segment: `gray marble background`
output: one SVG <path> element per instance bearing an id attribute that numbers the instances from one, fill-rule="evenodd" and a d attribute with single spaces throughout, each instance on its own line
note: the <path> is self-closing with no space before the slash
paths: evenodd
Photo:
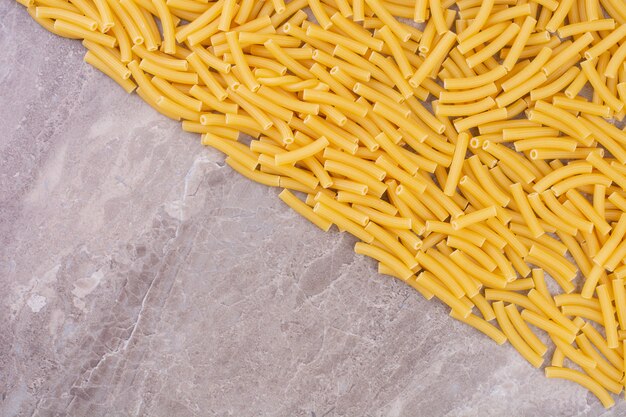
<path id="1" fill-rule="evenodd" d="M 0 167 L 0 416 L 307 416 L 617 416 L 626 414 L 626 401 L 619 397 L 616 407 L 606 412 L 592 395 L 570 382 L 549 380 L 525 362 L 509 345 L 497 346 L 481 334 L 449 318 L 442 304 L 426 301 L 402 283 L 376 274 L 374 262 L 353 254 L 353 238 L 336 232 L 325 234 L 293 213 L 276 196 L 277 190 L 249 182 L 224 165 L 222 154 L 199 145 L 199 136 L 182 132 L 177 123 L 166 119 L 84 63 L 81 43 L 53 36 L 41 28 L 12 0 L 1 0 L 0 11 Z"/>

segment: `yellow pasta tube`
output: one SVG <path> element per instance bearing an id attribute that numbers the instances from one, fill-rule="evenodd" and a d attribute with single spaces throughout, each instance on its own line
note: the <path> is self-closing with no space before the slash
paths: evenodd
<path id="1" fill-rule="evenodd" d="M 504 308 L 510 321 L 515 329 L 524 340 L 539 356 L 543 356 L 547 351 L 547 347 L 532 331 L 526 324 L 522 318 L 517 308 L 514 304 L 509 304 Z"/>
<path id="2" fill-rule="evenodd" d="M 534 101 L 540 100 L 549 97 L 553 97 L 553 102 L 557 94 L 571 84 L 576 78 L 580 72 L 580 69 L 576 67 L 571 67 L 564 74 L 553 81 L 547 84 L 531 90 L 531 100 Z"/>
<path id="3" fill-rule="evenodd" d="M 467 227 L 473 224 L 481 222 L 488 219 L 496 216 L 497 212 L 495 206 L 491 206 L 486 208 L 478 210 L 468 214 L 465 214 L 451 221 L 452 227 L 457 230 Z"/>
<path id="4" fill-rule="evenodd" d="M 112 48 L 117 45 L 117 39 L 109 35 L 89 30 L 75 24 L 63 20 L 57 19 L 54 23 L 54 29 L 60 32 L 65 36 L 65 34 L 69 35 L 73 37 L 85 39 Z"/>
<path id="5" fill-rule="evenodd" d="M 540 367 L 543 362 L 543 358 L 538 354 L 529 346 L 515 329 L 508 316 L 502 301 L 493 302 L 493 306 L 497 321 L 500 327 L 513 347 L 532 365 L 537 368 Z"/>
<path id="6" fill-rule="evenodd" d="M 464 131 L 483 124 L 500 120 L 506 119 L 508 115 L 507 113 L 507 109 L 503 108 L 495 109 L 460 119 L 455 120 L 453 123 L 455 127 L 458 131 Z"/>
<path id="7" fill-rule="evenodd" d="M 304 118 L 303 123 L 321 136 L 322 135 L 326 137 L 333 145 L 345 150 L 352 154 L 357 153 L 358 145 L 336 129 L 334 129 L 332 125 L 315 115 L 308 115 Z"/>
<path id="8" fill-rule="evenodd" d="M 581 175 L 573 176 L 558 183 L 551 187 L 553 192 L 554 190 L 555 195 L 559 196 L 563 194 L 568 190 L 585 186 L 586 185 L 594 185 L 598 184 L 603 185 L 608 187 L 612 182 L 610 178 L 602 174 L 583 174 Z M 590 152 L 591 154 L 595 152 Z"/>
<path id="9" fill-rule="evenodd" d="M 397 213 L 397 209 L 392 205 L 381 199 L 366 195 L 361 195 L 350 192 L 344 191 L 340 191 L 337 195 L 337 201 L 344 203 L 351 203 L 369 207 L 373 208 L 380 212 L 393 216 Z"/>
<path id="10" fill-rule="evenodd" d="M 618 348 L 618 342 L 617 327 L 613 305 L 609 293 L 609 291 L 606 285 L 598 285 L 596 290 L 600 304 L 602 314 L 604 321 L 604 325 L 606 333 L 607 346 L 612 349 Z"/>
<path id="11" fill-rule="evenodd" d="M 123 79 L 118 72 L 114 70 L 91 51 L 87 51 L 84 57 L 84 61 L 102 72 L 108 76 L 116 82 L 128 93 L 132 92 L 136 89 L 137 85 L 133 81 L 129 79 Z"/>
<path id="12" fill-rule="evenodd" d="M 125 79 L 130 78 L 131 74 L 130 70 L 126 67 L 114 53 L 100 44 L 86 40 L 83 40 L 82 44 L 101 60 L 109 67 L 118 74 L 120 78 Z"/>
<path id="13" fill-rule="evenodd" d="M 561 307 L 569 305 L 580 306 L 592 309 L 600 312 L 600 305 L 598 299 L 588 299 L 579 294 L 559 294 L 554 297 L 554 301 L 555 305 Z"/>
<path id="14" fill-rule="evenodd" d="M 600 325 L 604 326 L 604 321 L 601 312 L 597 310 L 588 307 L 577 305 L 565 305 L 560 308 L 565 316 L 574 316 L 594 321 Z"/>
<path id="15" fill-rule="evenodd" d="M 527 16 L 524 21 L 513 43 L 502 64 L 507 71 L 511 71 L 518 60 L 531 35 L 535 28 L 537 21 L 530 16 Z"/>
<path id="16" fill-rule="evenodd" d="M 218 29 L 221 31 L 227 31 L 231 28 L 231 23 L 234 17 L 237 4 L 235 0 L 224 0 L 219 19 Z"/>
<path id="17" fill-rule="evenodd" d="M 380 242 L 389 249 L 389 251 L 408 267 L 409 269 L 413 269 L 418 266 L 418 262 L 409 250 L 399 242 L 395 237 L 384 229 L 373 222 L 369 222 L 365 227 L 365 230 L 371 234 Z"/>
<path id="18" fill-rule="evenodd" d="M 444 78 L 444 88 L 454 90 L 473 88 L 479 87 L 496 81 L 507 74 L 507 70 L 502 66 L 498 66 L 482 74 L 458 78 Z"/>
<path id="19" fill-rule="evenodd" d="M 537 238 L 545 233 L 545 232 L 534 213 L 520 183 L 511 185 L 510 190 L 519 211 L 530 230 L 534 238 Z"/>
<path id="20" fill-rule="evenodd" d="M 149 51 L 142 45 L 133 45 L 131 49 L 138 56 L 143 59 L 152 61 L 160 66 L 174 70 L 179 71 L 187 71 L 189 68 L 189 64 L 186 60 L 182 59 L 176 59 L 164 54 L 161 54 L 155 51 Z"/>
<path id="21" fill-rule="evenodd" d="M 368 112 L 368 107 L 362 104 L 338 95 L 332 93 L 310 89 L 305 89 L 302 94 L 302 98 L 306 101 L 329 105 L 333 106 L 344 112 L 361 117 L 365 117 Z"/>
<path id="22" fill-rule="evenodd" d="M 127 12 L 130 17 L 136 24 L 143 37 L 146 48 L 150 51 L 157 51 L 160 39 L 156 38 L 150 27 L 149 21 L 135 2 L 130 0 L 120 0 L 119 2 Z"/>
<path id="23" fill-rule="evenodd" d="M 458 137 L 448 174 L 447 180 L 444 187 L 444 193 L 449 196 L 454 195 L 459 180 L 469 141 L 469 135 L 465 132 L 461 132 Z"/>
<path id="24" fill-rule="evenodd" d="M 534 89 L 544 84 L 547 80 L 547 76 L 542 72 L 538 72 L 526 81 L 514 87 L 505 93 L 498 96 L 495 100 L 499 108 L 507 106 L 524 96 Z M 530 112 L 527 113 L 530 120 Z"/>
<path id="25" fill-rule="evenodd" d="M 377 179 L 364 172 L 359 170 L 352 166 L 337 161 L 329 160 L 324 161 L 324 167 L 327 171 L 341 175 L 342 175 L 359 183 L 367 185 L 371 193 L 380 196 L 385 192 L 387 186 Z"/>
<path id="26" fill-rule="evenodd" d="M 622 330 L 626 329 L 626 289 L 624 285 L 624 280 L 620 278 L 616 278 L 611 281 L 615 300 L 615 306 L 620 328 Z"/>
<path id="27" fill-rule="evenodd" d="M 617 77 L 618 71 L 626 58 L 626 47 L 623 43 L 612 55 L 610 60 L 606 67 L 603 75 L 610 79 L 614 79 Z"/>
<path id="28" fill-rule="evenodd" d="M 551 338 L 555 344 L 558 349 L 570 360 L 583 368 L 589 368 L 594 369 L 597 365 L 594 361 L 579 350 L 574 348 L 573 346 L 559 338 L 555 336 L 551 336 Z"/>
<path id="29" fill-rule="evenodd" d="M 612 93 L 601 79 L 598 73 L 594 67 L 593 61 L 584 61 L 580 64 L 587 78 L 597 93 L 607 105 L 617 112 L 621 111 L 624 105 L 625 104 L 621 101 Z"/>
<path id="30" fill-rule="evenodd" d="M 560 325 L 566 330 L 574 334 L 578 333 L 578 328 L 572 321 L 567 318 L 553 305 L 548 302 L 544 296 L 534 289 L 531 289 L 528 294 L 528 298 L 548 317 L 553 320 Z"/>
<path id="31" fill-rule="evenodd" d="M 486 97 L 477 102 L 464 104 L 452 104 L 454 105 L 440 104 L 437 102 L 433 102 L 433 108 L 437 116 L 467 116 L 472 115 L 486 111 L 495 106 L 495 101 L 490 97 Z"/>
<path id="32" fill-rule="evenodd" d="M 449 248 L 458 249 L 470 256 L 479 264 L 486 269 L 492 273 L 498 266 L 495 261 L 486 254 L 480 247 L 476 246 L 469 242 L 464 239 L 460 238 L 456 236 L 449 236 L 446 241 L 446 243 Z"/>
<path id="33" fill-rule="evenodd" d="M 333 160 L 344 163 L 364 172 L 373 177 L 381 181 L 385 178 L 387 172 L 370 161 L 366 161 L 358 157 L 330 148 L 324 149 L 323 157 L 327 159 Z M 394 215 L 397 211 L 393 211 Z"/>
<path id="34" fill-rule="evenodd" d="M 465 295 L 465 291 L 457 280 L 445 266 L 448 262 L 442 264 L 430 254 L 434 252 L 429 248 L 430 253 L 428 253 L 419 250 L 415 256 L 422 269 L 426 270 L 433 274 L 455 297 L 460 299 Z"/>
<path id="35" fill-rule="evenodd" d="M 487 0 L 480 3 L 480 8 L 478 12 L 470 25 L 464 30 L 459 33 L 458 37 L 461 42 L 467 39 L 473 35 L 479 33 L 487 21 L 495 3 L 494 0 Z"/>
<path id="36" fill-rule="evenodd" d="M 398 217 L 384 213 L 367 206 L 362 206 L 357 204 L 353 204 L 352 207 L 357 210 L 362 212 L 370 217 L 371 220 L 387 228 L 397 229 L 402 230 L 410 230 L 412 225 L 411 224 L 411 219 L 409 218 Z"/>
<path id="37" fill-rule="evenodd" d="M 50 7 L 42 7 L 40 6 L 35 8 L 36 17 L 42 19 L 59 19 L 81 27 L 89 31 L 95 31 L 98 26 L 98 22 L 92 18 L 60 8 Z"/>
<path id="38" fill-rule="evenodd" d="M 288 205 L 295 211 L 314 224 L 324 231 L 328 231 L 333 223 L 321 217 L 314 212 L 313 209 L 300 200 L 293 194 L 289 190 L 285 189 L 277 196 L 284 202 Z"/>
<path id="39" fill-rule="evenodd" d="M 570 9 L 574 3 L 574 0 L 564 0 L 559 3 L 557 9 L 553 13 L 550 19 L 545 26 L 545 29 L 552 33 L 556 32 L 558 28 L 562 25 Z"/>
<path id="40" fill-rule="evenodd" d="M 451 310 L 450 316 L 471 326 L 480 331 L 489 337 L 493 340 L 500 345 L 504 344 L 507 340 L 507 337 L 498 329 L 494 326 L 489 323 L 485 320 L 475 315 L 471 314 L 464 318 L 460 315 L 454 310 Z"/>
<path id="41" fill-rule="evenodd" d="M 484 283 L 492 288 L 505 288 L 507 281 L 503 276 L 493 272 L 491 272 L 481 267 L 471 260 L 463 253 L 458 250 L 456 250 L 448 256 L 453 260 L 460 268 L 479 281 Z"/>
<path id="42" fill-rule="evenodd" d="M 143 70 L 149 73 L 160 77 L 161 78 L 174 82 L 193 85 L 199 82 L 198 74 L 191 72 L 176 71 L 168 68 L 164 68 L 154 63 L 153 61 L 142 59 L 139 66 Z"/>
<path id="43" fill-rule="evenodd" d="M 256 92 L 260 87 L 260 85 L 252 73 L 239 43 L 237 32 L 226 32 L 226 40 L 234 61 L 240 73 L 242 81 L 252 92 Z"/>
<path id="44" fill-rule="evenodd" d="M 278 187 L 280 184 L 280 177 L 276 175 L 268 174 L 264 172 L 253 170 L 251 170 L 236 160 L 230 157 L 226 157 L 226 163 L 233 169 L 242 175 L 256 182 L 267 185 L 271 187 Z"/>
<path id="45" fill-rule="evenodd" d="M 378 31 L 385 43 L 390 49 L 399 69 L 402 74 L 404 78 L 408 78 L 413 75 L 413 69 L 408 59 L 402 46 L 398 40 L 389 27 L 385 25 L 380 29 Z"/>
<path id="46" fill-rule="evenodd" d="M 483 45 L 489 41 L 495 38 L 503 32 L 507 27 L 507 23 L 499 23 L 488 28 L 466 39 L 462 42 L 460 42 L 456 49 L 458 51 L 462 54 L 467 54 L 471 52 L 475 49 Z"/>
<path id="47" fill-rule="evenodd" d="M 567 368 L 549 366 L 551 367 L 546 367 L 545 372 L 547 378 L 557 378 L 566 379 L 579 384 L 593 393 L 601 402 L 605 408 L 609 408 L 614 405 L 614 401 L 606 390 L 597 382 L 590 377 L 578 371 Z"/>
<path id="48" fill-rule="evenodd" d="M 592 47 L 585 51 L 584 55 L 587 60 L 592 60 L 598 57 L 626 36 L 626 23 L 618 27 L 614 30 L 607 36 L 606 36 Z"/>
<path id="49" fill-rule="evenodd" d="M 501 85 L 503 90 L 507 92 L 522 84 L 536 74 L 549 59 L 552 54 L 552 50 L 550 48 L 544 47 L 530 64 L 505 81 Z"/>
<path id="50" fill-rule="evenodd" d="M 535 103 L 535 107 L 538 111 L 549 114 L 560 119 L 562 121 L 569 125 L 577 135 L 575 137 L 582 141 L 591 135 L 592 131 L 584 124 L 570 113 L 560 108 L 540 100 Z"/>
<path id="51" fill-rule="evenodd" d="M 176 53 L 176 48 L 175 27 L 173 19 L 164 0 L 151 0 L 158 14 L 159 20 L 160 20 L 163 33 L 163 51 L 167 54 L 172 54 Z"/>
<path id="52" fill-rule="evenodd" d="M 263 44 L 272 54 L 278 61 L 290 70 L 296 75 L 304 79 L 308 79 L 313 77 L 309 70 L 292 58 L 273 40 L 269 39 Z"/>
<path id="53" fill-rule="evenodd" d="M 607 235 L 611 231 L 611 227 L 600 214 L 596 212 L 593 206 L 579 193 L 575 189 L 571 189 L 566 192 L 567 199 L 590 221 L 594 224 L 596 230 L 603 235 Z"/>
<path id="54" fill-rule="evenodd" d="M 156 104 L 157 99 L 162 96 L 155 86 L 153 85 L 135 60 L 133 60 L 128 64 L 128 68 L 131 70 L 132 76 L 134 80 L 142 91 L 144 95 L 148 97 L 150 102 Z"/>
<path id="55" fill-rule="evenodd" d="M 473 55 L 472 55 L 466 59 L 467 63 L 470 68 L 474 68 L 478 64 L 483 62 L 494 55 L 499 51 L 510 41 L 516 36 L 520 29 L 520 27 L 514 23 L 510 25 L 488 45 Z"/>
<path id="56" fill-rule="evenodd" d="M 152 78 L 151 82 L 168 97 L 177 103 L 185 107 L 195 113 L 199 113 L 202 109 L 203 102 L 192 98 L 182 92 L 173 86 L 168 82 L 156 76 Z M 192 117 L 199 119 L 201 116 L 199 114 Z"/>
<path id="57" fill-rule="evenodd" d="M 373 245 L 362 242 L 357 242 L 354 249 L 356 253 L 370 257 L 388 266 L 397 273 L 400 278 L 406 281 L 413 276 L 413 272 L 408 268 L 397 258 L 388 252 Z M 432 286 L 428 286 L 420 282 L 427 289 L 432 292 Z M 433 292 L 436 296 L 438 294 Z"/>
<path id="58" fill-rule="evenodd" d="M 518 174 L 523 181 L 530 184 L 537 176 L 521 161 L 522 157 L 518 154 L 502 145 L 490 142 L 491 141 L 485 141 L 482 146 L 482 149 L 486 151 L 501 161 Z"/>
<path id="59" fill-rule="evenodd" d="M 257 167 L 258 163 L 257 159 L 253 157 L 254 153 L 246 149 L 246 147 L 235 141 L 222 138 L 209 132 L 208 132 L 203 135 L 202 141 L 204 145 L 210 146 L 224 153 L 244 166 L 249 170 L 253 170 Z"/>
<path id="60" fill-rule="evenodd" d="M 408 81 L 410 85 L 415 88 L 419 86 L 435 67 L 439 63 L 443 61 L 443 57 L 445 57 L 456 41 L 456 34 L 448 30 L 443 36 L 432 52 L 428 55 L 422 64 Z M 378 1 L 376 0 L 368 0 L 371 1 Z"/>
<path id="61" fill-rule="evenodd" d="M 522 311 L 521 315 L 524 320 L 536 327 L 546 331 L 550 335 L 554 336 L 559 339 L 565 340 L 566 342 L 571 343 L 575 340 L 576 333 L 570 332 L 555 322 L 546 317 L 531 310 L 526 309 Z"/>
<path id="62" fill-rule="evenodd" d="M 24 6 L 27 7 L 27 11 L 31 18 L 37 22 L 41 26 L 48 31 L 57 35 L 65 37 L 69 39 L 80 39 L 80 37 L 64 32 L 62 32 L 54 28 L 54 21 L 51 19 L 38 18 L 36 15 L 36 8 L 34 5 L 34 0 L 30 1 L 28 0 L 17 0 L 18 2 L 23 1 L 25 2 Z M 30 5 L 26 4 L 33 3 Z"/>
<path id="63" fill-rule="evenodd" d="M 600 116 L 607 118 L 612 114 L 612 109 L 607 106 L 588 102 L 583 100 L 571 99 L 566 97 L 554 96 L 552 99 L 553 104 L 557 107 L 572 111 L 590 114 Z"/>
<path id="64" fill-rule="evenodd" d="M 559 182 L 570 177 L 582 174 L 588 174 L 592 172 L 593 168 L 590 164 L 582 163 L 575 164 L 570 164 L 557 169 L 553 171 L 536 182 L 533 188 L 538 193 L 542 192 Z"/>
<path id="65" fill-rule="evenodd" d="M 314 196 L 314 201 L 319 202 L 340 213 L 348 219 L 356 223 L 361 226 L 366 226 L 369 221 L 369 217 L 366 215 L 358 211 L 353 209 L 348 205 L 340 202 L 320 192 L 319 192 Z"/>
<path id="66" fill-rule="evenodd" d="M 93 0 L 101 20 L 101 26 L 100 28 L 103 34 L 116 25 L 115 24 L 113 14 L 109 5 L 105 0 Z"/>
<path id="67" fill-rule="evenodd" d="M 275 161 L 277 165 L 293 164 L 306 158 L 314 155 L 321 151 L 329 145 L 328 140 L 323 136 L 312 142 L 309 144 L 291 151 L 275 155 Z"/>
<path id="68" fill-rule="evenodd" d="M 565 26 L 560 27 L 558 30 L 559 37 L 563 38 L 575 35 L 582 34 L 586 32 L 608 31 L 612 31 L 615 27 L 615 19 L 596 19 L 598 20 L 580 22 L 572 23 Z"/>
<path id="69" fill-rule="evenodd" d="M 593 41 L 593 36 L 588 32 L 587 32 L 556 55 L 542 67 L 542 71 L 547 75 L 550 75 L 563 66 L 571 59 L 578 56 L 581 51 Z"/>
<path id="70" fill-rule="evenodd" d="M 313 208 L 314 212 L 337 225 L 342 230 L 346 231 L 365 242 L 370 243 L 374 241 L 374 237 L 369 233 L 363 229 L 363 227 L 351 221 L 338 212 L 319 202 L 317 202 Z M 394 259 L 396 258 L 376 247 L 364 244 L 364 248 L 361 254 L 365 254 L 371 257 L 369 254 L 371 249 L 371 253 L 379 254 L 383 252 L 382 256 L 379 257 L 385 260 L 385 264 L 394 268 L 398 274 L 406 280 L 410 275 L 405 274 L 408 271 L 413 272 L 409 270 L 398 260 L 394 261 L 386 258 L 390 257 Z"/>
<path id="71" fill-rule="evenodd" d="M 554 304 L 553 298 L 547 287 L 545 279 L 545 275 L 543 270 L 535 267 L 532 271 L 532 279 L 534 283 L 534 288 L 543 295 L 545 299 Z"/>
<path id="72" fill-rule="evenodd" d="M 473 156 L 467 159 L 467 160 L 472 171 L 483 189 L 489 193 L 495 202 L 504 207 L 508 205 L 510 201 L 510 197 L 498 186 L 486 166 L 482 165 L 478 156 Z"/>
<path id="73" fill-rule="evenodd" d="M 553 252 L 543 248 L 537 244 L 533 244 L 528 252 L 530 256 L 542 261 L 547 265 L 549 265 L 553 270 L 558 271 L 561 276 L 571 281 L 576 277 L 577 271 L 575 267 L 566 260 L 566 258 L 558 256 Z"/>
<path id="74" fill-rule="evenodd" d="M 365 3 L 373 10 L 377 17 L 387 25 L 401 41 L 405 42 L 409 40 L 412 34 L 400 24 L 380 1 L 381 0 L 365 0 Z"/>
<path id="75" fill-rule="evenodd" d="M 538 137 L 536 138 L 517 140 L 514 143 L 515 150 L 519 152 L 529 151 L 535 149 L 545 147 L 549 149 L 571 152 L 575 151 L 577 147 L 578 141 L 561 137 Z M 547 175 L 552 172 L 550 170 Z"/>
<path id="76" fill-rule="evenodd" d="M 464 318 L 468 317 L 471 313 L 471 308 L 469 308 L 455 297 L 445 288 L 436 282 L 437 280 L 429 271 L 422 271 L 415 280 L 419 283 L 443 302 L 446 304 L 459 315 Z"/>
<path id="77" fill-rule="evenodd" d="M 473 280 L 465 271 L 452 262 L 450 262 L 446 255 L 434 249 L 428 249 L 425 253 L 429 256 L 424 256 L 424 252 L 418 251 L 416 258 L 418 261 L 424 268 L 429 269 L 436 275 L 443 274 L 452 280 L 456 281 L 462 289 L 463 293 L 472 299 L 472 302 L 477 303 L 475 300 L 479 292 L 480 287 L 478 283 Z M 426 266 L 431 264 L 435 267 L 437 265 L 430 261 L 432 259 L 437 262 L 439 266 L 443 267 L 447 274 L 442 271 L 438 272 Z M 488 303 L 483 299 L 484 303 L 478 302 L 477 306 L 484 312 L 486 308 L 490 308 Z M 489 320 L 493 319 L 487 312 L 485 316 Z"/>
<path id="78" fill-rule="evenodd" d="M 592 326 L 588 323 L 587 323 L 581 327 L 581 329 L 585 335 L 614 367 L 623 372 L 624 368 L 623 358 L 621 356 L 618 350 L 609 348 L 606 341 L 598 331 Z"/>
<path id="79" fill-rule="evenodd" d="M 479 100 L 497 93 L 498 89 L 494 83 L 490 83 L 472 89 L 459 91 L 442 91 L 439 96 L 439 103 L 465 103 Z"/>
<path id="80" fill-rule="evenodd" d="M 415 2 L 415 6 L 413 20 L 417 23 L 422 23 L 426 21 L 428 12 L 428 4 L 429 4 L 428 0 L 418 0 Z"/>

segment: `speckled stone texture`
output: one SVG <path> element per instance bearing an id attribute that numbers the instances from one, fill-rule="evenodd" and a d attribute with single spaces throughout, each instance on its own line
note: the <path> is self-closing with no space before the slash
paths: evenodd
<path id="1" fill-rule="evenodd" d="M 619 399 L 616 408 L 606 412 L 592 395 L 572 383 L 545 379 L 542 371 L 531 368 L 509 345 L 499 347 L 482 335 L 450 318 L 441 303 L 424 301 L 416 292 L 396 280 L 376 274 L 374 262 L 352 253 L 354 239 L 342 233 L 323 233 L 289 210 L 276 196 L 277 190 L 249 182 L 224 165 L 221 153 L 200 146 L 198 136 L 182 132 L 178 124 L 163 117 L 82 62 L 83 49 L 79 42 L 52 36 L 29 18 L 24 8 L 9 0 L 0 2 L 0 208 L 0 416 L 171 416 L 305 416 L 624 416 L 626 401 Z"/>

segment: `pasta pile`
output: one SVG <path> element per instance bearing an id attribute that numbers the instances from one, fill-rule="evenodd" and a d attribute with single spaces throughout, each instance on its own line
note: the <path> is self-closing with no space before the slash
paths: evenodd
<path id="1" fill-rule="evenodd" d="M 278 197 L 325 232 L 334 225 L 358 238 L 354 251 L 377 260 L 379 272 L 399 278 L 429 299 L 436 297 L 451 308 L 450 316 L 480 330 L 500 345 L 508 341 L 534 367 L 543 366 L 550 339 L 556 348 L 545 370 L 546 377 L 570 379 L 593 392 L 607 409 L 624 387 L 626 336 L 626 133 L 611 123 L 626 116 L 626 9 L 619 0 L 291 0 L 216 0 L 18 0 L 40 25 L 63 37 L 82 39 L 88 62 L 165 115 L 181 121 L 184 131 L 202 133 L 202 143 L 222 151 L 232 169 L 257 182 L 283 189 Z M 581 93 L 589 84 L 592 93 Z"/>

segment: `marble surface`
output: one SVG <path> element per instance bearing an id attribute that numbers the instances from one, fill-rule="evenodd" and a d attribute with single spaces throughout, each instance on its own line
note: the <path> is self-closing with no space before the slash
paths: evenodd
<path id="1" fill-rule="evenodd" d="M 252 183 L 230 170 L 218 152 L 201 147 L 197 136 L 182 132 L 178 124 L 166 119 L 82 62 L 81 43 L 53 36 L 33 22 L 22 7 L 9 0 L 0 3 L 0 175 L 0 416 L 306 416 L 617 416 L 626 414 L 626 401 L 618 398 L 616 407 L 606 412 L 592 395 L 572 383 L 545 379 L 542 371 L 531 368 L 509 345 L 500 347 L 472 329 L 449 318 L 441 303 L 424 301 L 416 292 L 392 278 L 376 275 L 374 263 L 352 252 L 353 238 L 336 232 L 324 234 L 292 212 L 276 198 L 277 190 Z"/>

